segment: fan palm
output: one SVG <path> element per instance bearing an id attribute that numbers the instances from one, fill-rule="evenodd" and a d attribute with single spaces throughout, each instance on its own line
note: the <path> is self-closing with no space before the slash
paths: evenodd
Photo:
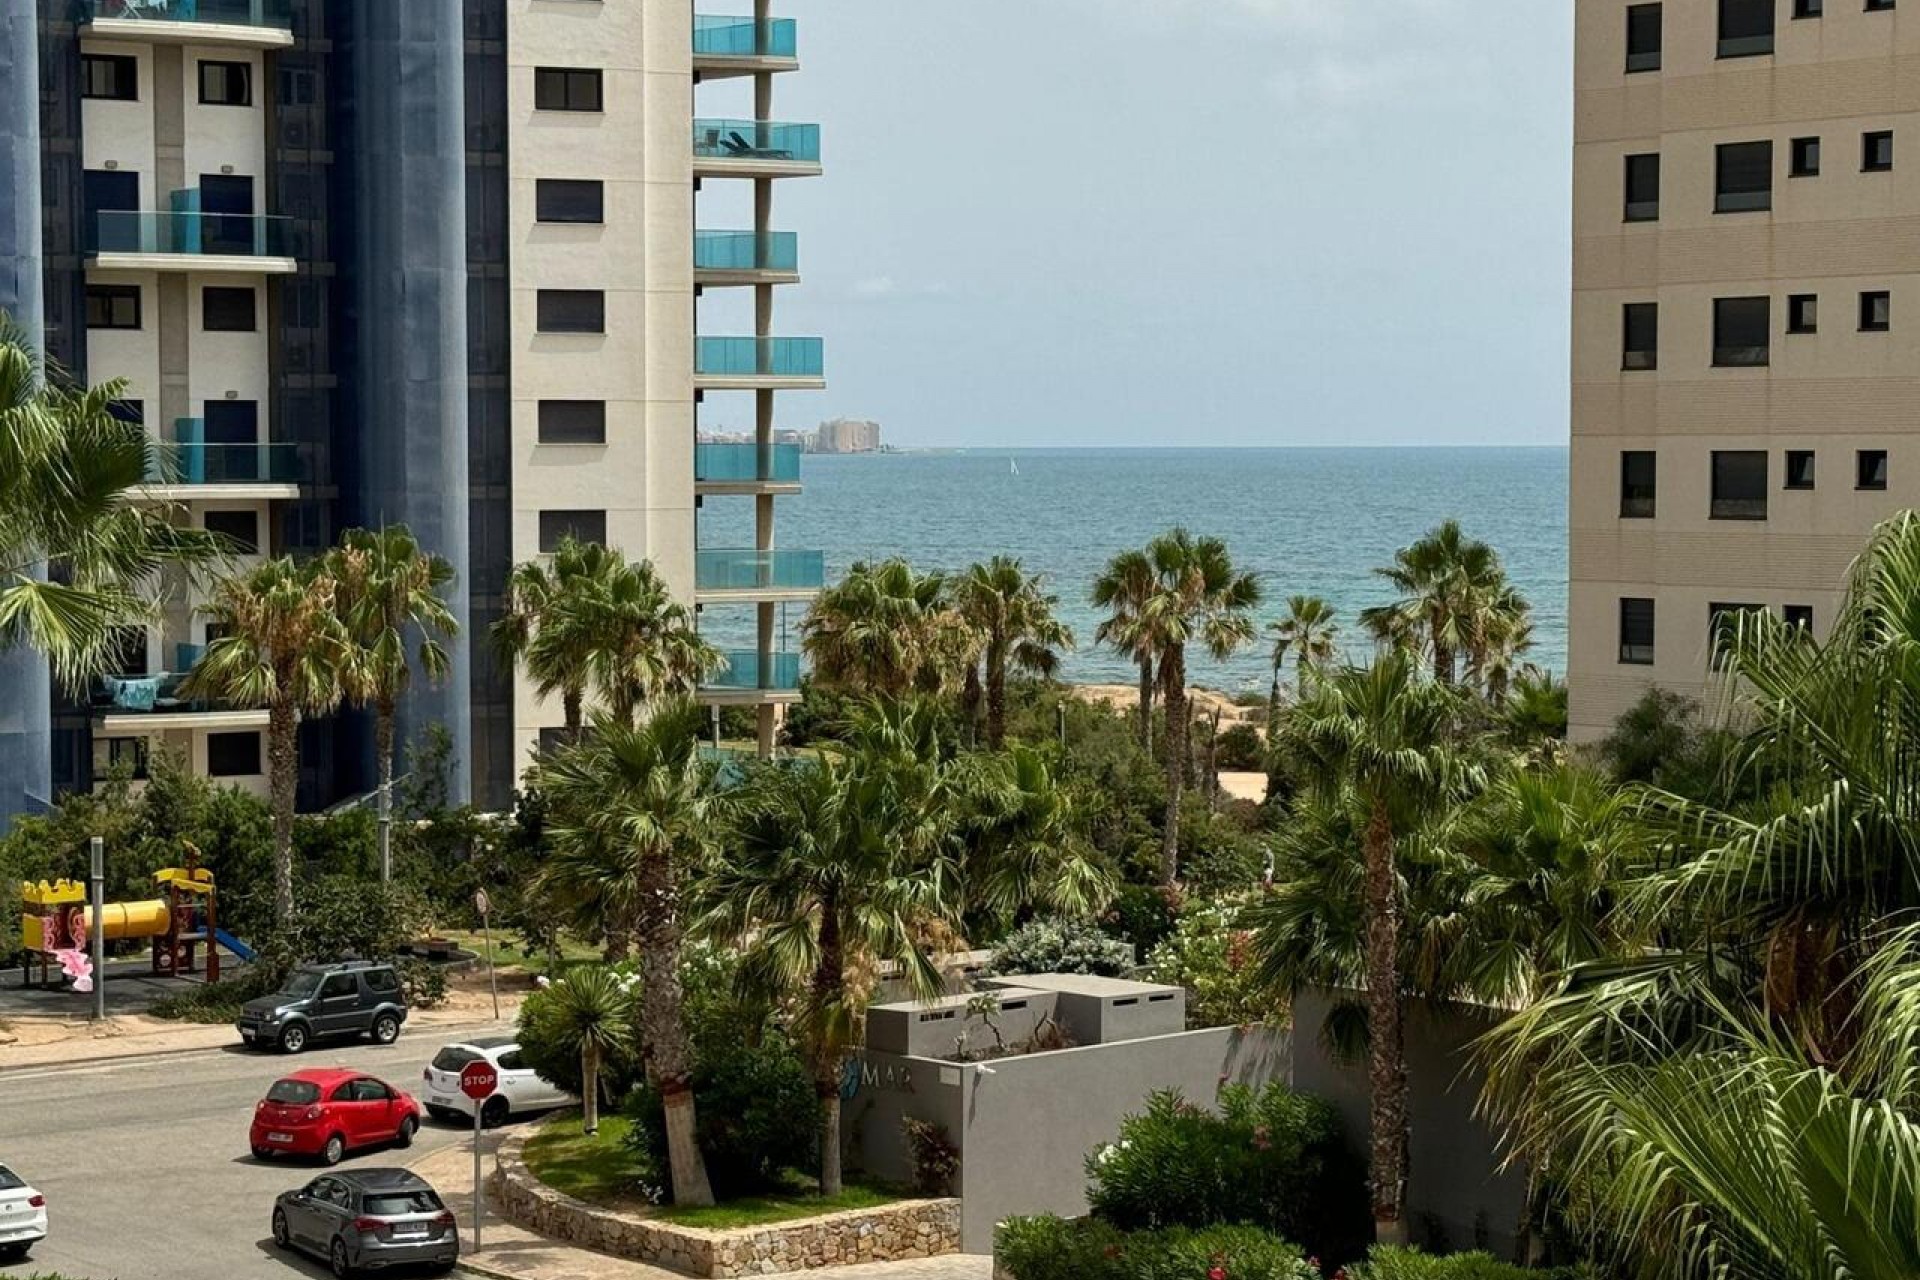
<path id="1" fill-rule="evenodd" d="M 1141 624 L 1142 609 L 1157 587 L 1153 563 L 1145 551 L 1131 550 L 1116 554 L 1092 586 L 1091 599 L 1094 605 L 1109 612 L 1096 628 L 1095 641 L 1113 648 L 1135 662 L 1139 670 L 1139 732 L 1141 749 L 1150 756 L 1152 752 L 1152 710 L 1155 692 L 1155 651 L 1148 629 Z"/>
<path id="2" fill-rule="evenodd" d="M 300 565 L 287 557 L 265 562 L 249 574 L 220 582 L 210 603 L 202 608 L 215 637 L 182 683 L 185 696 L 266 709 L 270 794 L 274 817 L 274 905 L 276 922 L 285 929 L 293 914 L 292 836 L 296 798 L 298 724 L 302 715 L 323 715 L 338 707 L 355 675 L 352 637 L 340 618 L 337 581 L 318 564 Z"/>
<path id="3" fill-rule="evenodd" d="M 951 586 L 956 610 L 982 640 L 987 714 L 987 745 L 996 752 L 1005 744 L 1006 686 L 1009 667 L 1050 678 L 1059 668 L 1059 651 L 1073 647 L 1072 631 L 1054 615 L 1058 598 L 1046 593 L 1044 576 L 1026 573 L 1018 560 L 998 555 L 987 562 L 974 564 Z"/>
<path id="4" fill-rule="evenodd" d="M 581 1060 L 583 1128 L 588 1135 L 597 1133 L 601 1091 L 599 1079 L 601 1065 L 610 1057 L 628 1052 L 633 1042 L 634 1000 L 630 989 L 617 973 L 603 965 L 584 965 L 572 969 L 549 985 L 540 996 L 542 1030 L 553 1035 L 556 1049 Z"/>
<path id="5" fill-rule="evenodd" d="M 506 610 L 492 628 L 492 641 L 509 662 L 523 666 L 541 698 L 560 696 L 569 741 L 578 741 L 583 722 L 585 698 L 592 681 L 597 639 L 578 609 L 565 610 L 562 606 L 608 580 L 622 563 L 618 555 L 599 544 L 581 542 L 565 538 L 545 564 L 537 559 L 516 565 L 508 581 Z"/>
<path id="6" fill-rule="evenodd" d="M 1281 675 L 1286 657 L 1291 651 L 1296 662 L 1296 700 L 1305 699 L 1310 675 L 1324 668 L 1336 655 L 1336 637 L 1338 633 L 1335 610 L 1322 597 L 1296 594 L 1289 599 L 1287 616 L 1268 623 L 1266 630 L 1272 639 L 1272 682 L 1269 703 L 1269 733 L 1277 730 L 1279 716 Z"/>
<path id="7" fill-rule="evenodd" d="M 1394 647 L 1411 647 L 1429 653 L 1435 678 L 1451 686 L 1459 677 L 1459 656 L 1484 649 L 1489 615 L 1517 607 L 1524 612 L 1524 601 L 1508 587 L 1498 555 L 1486 543 L 1467 537 L 1458 522 L 1450 519 L 1395 554 L 1393 565 L 1374 570 L 1401 594 L 1401 599 L 1362 611 L 1361 620 L 1381 643 Z"/>
<path id="8" fill-rule="evenodd" d="M 453 637 L 459 633 L 459 622 L 440 593 L 455 579 L 451 563 L 423 549 L 406 526 L 348 530 L 326 560 L 327 569 L 338 585 L 337 608 L 358 648 L 352 692 L 356 701 L 371 704 L 375 714 L 375 741 L 378 778 L 379 850 L 382 881 L 391 878 L 390 848 L 395 725 L 398 703 L 410 686 L 415 661 L 430 680 L 444 679 L 451 666 L 449 655 L 436 636 Z M 410 631 L 419 634 L 418 648 L 409 649 Z"/>
<path id="9" fill-rule="evenodd" d="M 802 644 L 817 680 L 862 695 L 897 697 L 916 691 L 935 692 L 950 688 L 977 659 L 977 638 L 949 604 L 947 579 L 937 573 L 919 574 L 904 560 L 895 559 L 875 564 L 856 562 L 842 581 L 819 594 L 802 625 Z"/>
<path id="10" fill-rule="evenodd" d="M 666 700 L 638 727 L 605 712 L 594 718 L 593 731 L 540 765 L 540 782 L 549 803 L 552 852 L 538 876 L 538 888 L 571 907 L 578 924 L 599 929 L 609 939 L 609 959 L 623 953 L 630 939 L 638 943 L 641 975 L 640 1018 L 645 1069 L 663 1098 L 675 1203 L 712 1204 L 713 1197 L 697 1143 L 691 1043 L 686 1029 L 680 967 L 684 936 L 680 899 L 685 876 L 707 859 L 717 836 L 718 806 L 697 749 L 703 714 L 690 699 Z"/>
<path id="11" fill-rule="evenodd" d="M 722 663 L 718 653 L 697 634 L 692 613 L 674 597 L 649 561 L 629 565 L 617 552 L 608 553 L 614 563 L 605 574 L 587 579 L 587 589 L 562 596 L 555 607 L 557 634 L 585 636 L 595 688 L 614 718 L 631 725 L 642 705 L 655 696 L 689 694 Z"/>
<path id="12" fill-rule="evenodd" d="M 1018 743 L 1008 751 L 973 760 L 960 784 L 971 804 L 964 876 L 971 904 L 1005 922 L 1032 908 L 1078 917 L 1093 917 L 1106 907 L 1117 887 L 1111 874 L 1095 857 L 1087 836 L 1085 815 L 1079 812 L 1070 793 L 1059 784 L 1043 753 Z"/>

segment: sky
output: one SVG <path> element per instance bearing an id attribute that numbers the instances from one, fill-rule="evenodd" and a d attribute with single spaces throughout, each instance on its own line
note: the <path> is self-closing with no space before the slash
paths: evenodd
<path id="1" fill-rule="evenodd" d="M 833 415 L 879 419 L 888 443 L 903 446 L 1564 444 L 1567 434 L 1571 4 L 1539 0 L 778 0 L 775 12 L 798 18 L 802 70 L 776 82 L 776 117 L 822 124 L 826 176 L 777 184 L 774 226 L 799 232 L 803 283 L 779 291 L 777 331 L 825 337 L 829 391 L 782 396 L 780 426 L 805 427 Z M 707 183 L 701 226 L 751 226 L 741 184 Z M 701 114 L 752 114 L 743 82 L 701 87 Z M 748 299 L 708 297 L 701 326 L 751 325 Z M 746 410 L 714 403 L 702 419 L 716 427 L 745 425 Z"/>

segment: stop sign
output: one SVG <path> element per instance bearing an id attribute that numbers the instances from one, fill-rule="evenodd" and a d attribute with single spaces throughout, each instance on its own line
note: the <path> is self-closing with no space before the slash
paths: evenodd
<path id="1" fill-rule="evenodd" d="M 471 1099 L 481 1101 L 492 1095 L 497 1087 L 497 1072 L 494 1066 L 484 1059 L 476 1059 L 463 1066 L 460 1077 L 460 1086 L 464 1094 Z"/>

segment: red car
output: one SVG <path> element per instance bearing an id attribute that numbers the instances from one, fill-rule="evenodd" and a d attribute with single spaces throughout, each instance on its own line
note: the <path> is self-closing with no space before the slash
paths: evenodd
<path id="1" fill-rule="evenodd" d="M 317 1156 L 327 1165 L 337 1164 L 350 1149 L 388 1144 L 409 1147 L 420 1124 L 421 1108 L 412 1096 L 374 1077 L 343 1068 L 300 1070 L 275 1082 L 255 1110 L 250 1129 L 250 1144 L 254 1157 L 264 1160 L 279 1154 Z"/>

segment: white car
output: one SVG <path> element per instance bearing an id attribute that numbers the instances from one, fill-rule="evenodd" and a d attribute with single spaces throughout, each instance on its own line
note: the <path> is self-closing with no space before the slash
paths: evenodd
<path id="1" fill-rule="evenodd" d="M 0 1264 L 24 1260 L 34 1245 L 45 1238 L 49 1229 L 45 1196 L 26 1183 L 4 1164 L 0 1164 Z"/>
<path id="2" fill-rule="evenodd" d="M 496 1092 L 482 1105 L 482 1123 L 490 1128 L 505 1122 L 510 1116 L 554 1109 L 575 1103 L 573 1096 L 540 1077 L 532 1068 L 524 1064 L 518 1044 L 512 1037 L 482 1037 L 443 1047 L 423 1073 L 424 1088 L 421 1100 L 431 1115 L 443 1120 L 472 1120 L 476 1104 L 460 1090 L 461 1070 L 469 1063 L 484 1057 L 497 1071 Z"/>

